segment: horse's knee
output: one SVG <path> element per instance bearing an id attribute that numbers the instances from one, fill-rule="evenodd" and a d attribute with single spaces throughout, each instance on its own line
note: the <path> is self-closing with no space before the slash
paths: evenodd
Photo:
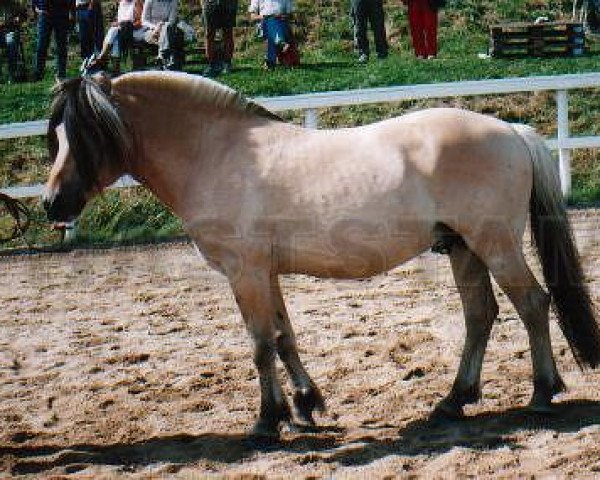
<path id="1" fill-rule="evenodd" d="M 258 339 L 255 341 L 254 362 L 255 366 L 259 371 L 259 373 L 263 372 L 268 369 L 272 366 L 275 360 L 275 349 L 273 343 L 266 340 Z"/>

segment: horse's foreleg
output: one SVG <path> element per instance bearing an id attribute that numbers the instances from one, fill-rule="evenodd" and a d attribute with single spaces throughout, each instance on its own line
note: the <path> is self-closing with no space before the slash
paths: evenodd
<path id="1" fill-rule="evenodd" d="M 293 399 L 296 415 L 301 422 L 310 425 L 314 425 L 313 413 L 315 409 L 322 412 L 325 408 L 324 400 L 318 388 L 310 377 L 300 360 L 297 349 L 295 337 L 284 302 L 277 276 L 273 275 L 271 279 L 271 290 L 276 309 L 274 321 L 277 333 L 276 338 L 277 351 L 291 379 L 295 391 Z"/>
<path id="2" fill-rule="evenodd" d="M 478 401 L 481 395 L 480 380 L 483 359 L 493 322 L 498 313 L 498 306 L 495 300 L 487 268 L 475 254 L 462 242 L 458 242 L 453 245 L 450 255 L 451 264 L 454 277 L 461 298 L 466 325 L 466 338 L 457 375 L 450 393 L 438 404 L 434 414 L 448 417 L 461 417 L 463 413 L 463 406 Z"/>
<path id="3" fill-rule="evenodd" d="M 277 349 L 277 335 L 273 320 L 276 315 L 276 311 L 271 292 L 269 275 L 268 271 L 254 270 L 237 276 L 231 284 L 236 300 L 249 332 L 254 340 L 255 346 L 254 361 L 258 371 L 261 394 L 261 400 L 260 413 L 253 430 L 254 436 L 267 437 L 275 437 L 279 435 L 279 426 L 281 422 L 291 422 L 291 411 L 282 391 L 276 372 L 275 361 Z"/>

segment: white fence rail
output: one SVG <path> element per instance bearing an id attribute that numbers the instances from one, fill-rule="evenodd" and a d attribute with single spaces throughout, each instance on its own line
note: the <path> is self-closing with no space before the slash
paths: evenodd
<path id="1" fill-rule="evenodd" d="M 253 98 L 256 102 L 273 111 L 300 110 L 305 111 L 305 126 L 313 128 L 318 128 L 318 109 L 330 107 L 392 102 L 410 100 L 527 92 L 554 91 L 556 95 L 557 111 L 557 137 L 547 141 L 550 148 L 559 151 L 561 182 L 562 192 L 567 195 L 571 188 L 571 169 L 570 150 L 582 148 L 600 148 L 600 136 L 570 136 L 568 106 L 568 90 L 600 88 L 600 72 L 593 73 L 470 81 L 364 89 L 305 94 L 277 97 L 261 97 Z M 0 140 L 42 135 L 46 133 L 48 122 L 44 120 L 13 124 L 0 125 Z M 15 186 L 0 189 L 4 193 L 18 198 L 39 196 L 43 187 L 39 185 Z M 114 187 L 124 187 L 134 185 L 134 181 L 128 177 L 123 177 Z"/>

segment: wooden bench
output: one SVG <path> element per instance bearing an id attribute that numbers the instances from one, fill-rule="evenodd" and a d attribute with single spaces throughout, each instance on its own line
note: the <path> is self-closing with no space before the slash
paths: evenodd
<path id="1" fill-rule="evenodd" d="M 509 23 L 493 25 L 490 30 L 490 54 L 494 57 L 540 57 L 563 56 L 582 56 L 585 52 L 585 31 L 583 25 L 577 22 L 543 22 L 541 23 Z"/>

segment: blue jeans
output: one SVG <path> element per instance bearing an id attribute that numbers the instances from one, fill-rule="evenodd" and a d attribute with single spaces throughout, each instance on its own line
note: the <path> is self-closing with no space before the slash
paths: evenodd
<path id="1" fill-rule="evenodd" d="M 276 64 L 278 51 L 282 43 L 288 43 L 290 38 L 288 21 L 282 18 L 271 16 L 267 16 L 262 21 L 262 26 L 263 34 L 267 42 L 267 49 L 266 60 L 267 64 L 272 66 Z"/>
<path id="2" fill-rule="evenodd" d="M 104 31 L 101 10 L 95 8 L 91 10 L 87 8 L 78 8 L 76 13 L 78 25 L 81 54 L 81 58 L 83 59 L 87 58 L 96 51 L 101 51 L 104 35 Z"/>
<path id="3" fill-rule="evenodd" d="M 56 70 L 59 78 L 66 78 L 67 52 L 67 46 L 69 23 L 68 16 L 54 15 L 50 15 L 46 12 L 38 14 L 37 25 L 37 42 L 34 75 L 36 80 L 43 78 L 48 49 L 52 32 L 54 32 L 54 37 L 57 51 Z"/>

